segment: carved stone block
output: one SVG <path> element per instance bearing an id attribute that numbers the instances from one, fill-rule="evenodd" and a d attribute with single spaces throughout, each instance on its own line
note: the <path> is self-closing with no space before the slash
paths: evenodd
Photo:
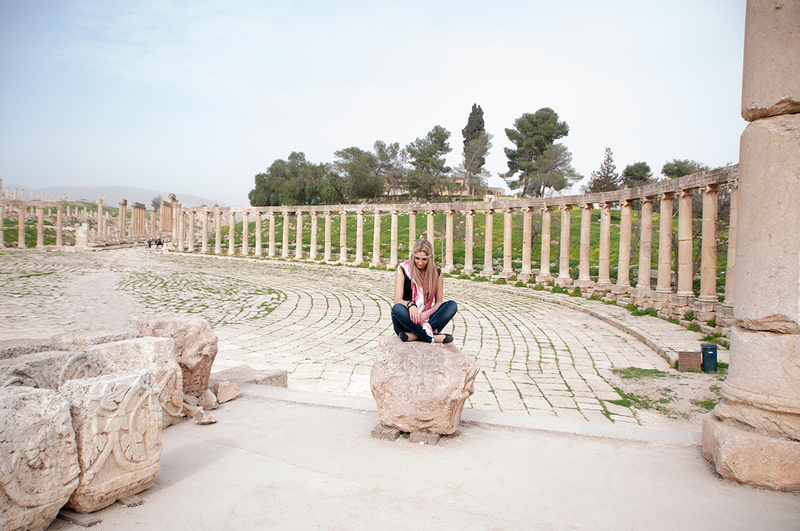
<path id="1" fill-rule="evenodd" d="M 88 352 L 93 363 L 104 374 L 133 369 L 149 369 L 153 374 L 160 389 L 159 399 L 162 409 L 163 426 L 166 427 L 179 421 L 182 417 L 183 392 L 182 387 L 182 372 L 175 356 L 174 341 L 168 338 L 146 337 L 101 344 L 89 347 Z"/>
<path id="2" fill-rule="evenodd" d="M 136 322 L 134 326 L 142 335 L 172 338 L 175 342 L 175 351 L 183 376 L 183 392 L 199 397 L 207 388 L 212 365 L 218 350 L 217 339 L 208 321 L 200 318 L 170 317 L 157 317 Z"/>
<path id="3" fill-rule="evenodd" d="M 79 467 L 74 433 L 71 421 L 69 404 L 65 398 L 54 391 L 20 386 L 11 386 L 0 389 L 0 522 L 2 529 L 44 529 L 48 527 L 78 485 Z"/>
<path id="4" fill-rule="evenodd" d="M 98 376 L 101 374 L 100 368 L 92 364 L 88 355 L 84 352 L 60 351 L 50 351 L 25 354 L 12 359 L 0 360 L 0 386 L 18 385 L 55 390 L 68 380 Z"/>
<path id="5" fill-rule="evenodd" d="M 430 344 L 422 342 L 401 342 L 399 338 L 393 336 L 381 339 L 375 362 L 371 370 L 370 382 L 372 394 L 376 401 L 381 424 L 407 432 L 426 430 L 442 435 L 452 434 L 457 429 L 465 401 L 474 391 L 474 380 L 480 369 L 453 344 Z"/>
<path id="6" fill-rule="evenodd" d="M 110 505 L 119 498 L 133 495 L 152 486 L 159 467 L 162 448 L 162 416 L 156 380 L 149 370 L 140 369 L 91 378 L 66 381 L 59 390 L 70 402 L 81 470 L 78 487 L 69 499 L 68 506 L 78 512 L 92 512 Z"/>

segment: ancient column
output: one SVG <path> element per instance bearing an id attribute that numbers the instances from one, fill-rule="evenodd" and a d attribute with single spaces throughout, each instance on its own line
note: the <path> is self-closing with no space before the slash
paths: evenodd
<path id="1" fill-rule="evenodd" d="M 297 226 L 296 231 L 296 238 L 295 259 L 300 260 L 303 258 L 303 213 L 300 209 L 296 213 Z"/>
<path id="2" fill-rule="evenodd" d="M 673 210 L 673 193 L 663 193 L 658 196 L 661 201 L 660 212 L 659 239 L 658 266 L 657 286 L 654 294 L 655 300 L 654 308 L 658 310 L 666 307 L 672 294 L 671 283 L 672 230 Z"/>
<path id="3" fill-rule="evenodd" d="M 221 255 L 222 235 L 222 213 L 216 205 L 214 209 L 215 241 L 215 255 Z"/>
<path id="4" fill-rule="evenodd" d="M 610 213 L 611 203 L 600 203 L 600 228 L 599 251 L 599 266 L 598 281 L 594 288 L 597 290 L 602 290 L 606 291 L 611 289 L 610 268 Z"/>
<path id="5" fill-rule="evenodd" d="M 171 224 L 172 238 L 176 240 L 176 233 L 179 229 L 178 224 L 179 216 L 182 212 L 181 204 L 178 203 L 176 195 L 171 193 L 169 194 L 170 200 L 170 212 Z"/>
<path id="6" fill-rule="evenodd" d="M 248 256 L 249 252 L 249 214 L 246 208 L 243 209 L 242 224 L 242 235 L 241 256 Z"/>
<path id="7" fill-rule="evenodd" d="M 274 258 L 276 255 L 276 211 L 269 211 L 269 243 L 268 258 Z"/>
<path id="8" fill-rule="evenodd" d="M 262 215 L 261 211 L 255 211 L 255 245 L 254 256 L 258 258 L 262 257 L 263 253 L 263 238 L 261 222 L 262 220 Z"/>
<path id="9" fill-rule="evenodd" d="M 185 214 L 184 216 L 182 205 L 176 203 L 174 210 L 175 216 L 177 216 L 177 222 L 175 225 L 177 236 L 177 250 L 180 252 L 184 250 L 185 225 L 184 227 Z"/>
<path id="10" fill-rule="evenodd" d="M 18 218 L 18 248 L 26 248 L 25 237 L 24 222 L 25 224 L 26 208 L 22 205 L 17 206 Z"/>
<path id="11" fill-rule="evenodd" d="M 518 276 L 518 280 L 525 282 L 531 278 L 532 278 L 531 266 L 532 250 L 532 217 L 533 207 L 525 207 L 522 209 L 523 213 L 523 231 L 522 254 L 522 261 L 521 270 Z"/>
<path id="12" fill-rule="evenodd" d="M 540 266 L 539 275 L 536 276 L 536 282 L 543 283 L 553 280 L 550 270 L 550 257 L 551 235 L 551 219 L 552 215 L 551 210 L 552 206 L 544 206 L 542 209 L 542 236 L 540 260 Z"/>
<path id="13" fill-rule="evenodd" d="M 694 318 L 704 322 L 716 317 L 715 309 L 719 302 L 716 290 L 717 268 L 717 258 L 716 229 L 718 213 L 718 190 L 716 186 L 707 186 L 701 190 L 703 201 L 701 257 L 701 279 L 700 294 L 698 300 L 693 303 Z"/>
<path id="14" fill-rule="evenodd" d="M 591 215 L 593 208 L 593 203 L 588 203 L 580 205 L 581 213 L 580 251 L 579 264 L 579 274 L 578 278 L 574 283 L 575 286 L 583 288 L 591 288 L 595 283 L 591 280 L 590 271 L 591 237 Z"/>
<path id="15" fill-rule="evenodd" d="M 691 190 L 682 190 L 679 194 L 678 244 L 678 275 L 677 292 L 675 296 L 671 298 L 672 306 L 683 307 L 688 304 L 688 298 L 694 296 L 693 287 L 693 254 L 692 223 L 692 200 L 693 194 Z"/>
<path id="16" fill-rule="evenodd" d="M 512 238 L 513 208 L 507 208 L 504 212 L 504 227 L 503 250 L 503 269 L 500 274 L 500 278 L 509 278 L 513 276 L 512 253 Z"/>
<path id="17" fill-rule="evenodd" d="M 36 209 L 37 215 L 37 243 L 36 248 L 41 250 L 44 249 L 44 208 L 38 205 Z"/>
<path id="18" fill-rule="evenodd" d="M 429 210 L 427 213 L 427 238 L 433 246 L 435 244 L 435 211 Z"/>
<path id="19" fill-rule="evenodd" d="M 738 210 L 736 256 L 736 288 L 733 295 L 736 324 L 731 328 L 730 367 L 721 391 L 723 399 L 703 423 L 703 452 L 721 475 L 743 482 L 784 490 L 800 490 L 800 321 L 800 177 L 800 69 L 797 62 L 800 45 L 800 3 L 759 0 L 748 0 L 746 13 L 742 101 L 742 115 L 749 123 L 740 138 L 739 191 L 743 208 Z"/>
<path id="20" fill-rule="evenodd" d="M 417 214 L 416 210 L 409 212 L 409 252 L 410 252 L 417 240 L 416 228 Z"/>
<path id="21" fill-rule="evenodd" d="M 363 263 L 363 247 L 364 225 L 364 215 L 362 210 L 358 210 L 357 213 L 356 228 L 357 232 L 356 251 L 356 255 L 354 265 L 359 265 Z"/>
<path id="22" fill-rule="evenodd" d="M 637 277 L 637 288 L 636 297 L 646 297 L 651 288 L 651 271 L 652 249 L 652 217 L 653 199 L 646 197 L 641 200 L 640 239 L 639 259 Z"/>
<path id="23" fill-rule="evenodd" d="M 151 211 L 150 222 L 150 234 L 151 238 L 155 238 L 158 229 L 157 226 L 157 211 L 155 207 L 152 207 Z"/>
<path id="24" fill-rule="evenodd" d="M 392 210 L 391 213 L 390 238 L 390 258 L 388 268 L 393 269 L 397 268 L 398 264 L 398 210 Z"/>
<path id="25" fill-rule="evenodd" d="M 613 293 L 618 294 L 626 293 L 630 292 L 630 262 L 631 240 L 632 218 L 632 210 L 633 202 L 629 200 L 620 201 L 621 218 L 620 216 L 620 231 L 618 261 L 618 276 L 616 284 L 612 289 Z"/>
<path id="26" fill-rule="evenodd" d="M 56 210 L 56 246 L 58 250 L 61 250 L 63 243 L 63 210 L 61 206 L 58 206 Z M 0 225 L 2 225 L 2 212 L 0 209 Z M 2 233 L 0 230 L 0 242 L 2 242 Z"/>
<path id="27" fill-rule="evenodd" d="M 235 213 L 232 208 L 229 212 L 229 233 L 228 256 L 235 256 L 235 235 L 236 217 Z"/>
<path id="28" fill-rule="evenodd" d="M 311 220 L 309 260 L 313 261 L 317 261 L 317 251 L 318 229 L 318 212 L 312 210 L 310 213 Z"/>
<path id="29" fill-rule="evenodd" d="M 483 268 L 480 274 L 483 277 L 490 277 L 494 274 L 493 265 L 493 209 L 487 209 L 485 212 L 485 237 L 484 260 Z"/>
<path id="30" fill-rule="evenodd" d="M 105 230 L 104 207 L 104 203 L 102 199 L 97 201 L 97 232 L 98 240 L 102 241 L 105 240 Z"/>
<path id="31" fill-rule="evenodd" d="M 727 260 L 726 271 L 725 293 L 723 303 L 717 307 L 717 322 L 718 326 L 729 327 L 733 324 L 733 297 L 735 281 L 735 265 L 738 209 L 738 179 L 729 184 L 730 201 L 729 216 Z"/>
<path id="32" fill-rule="evenodd" d="M 453 242 L 453 237 L 454 211 L 452 210 L 445 211 L 446 221 L 445 248 L 444 266 L 441 271 L 449 274 L 454 271 Z"/>
<path id="33" fill-rule="evenodd" d="M 339 262 L 343 264 L 347 262 L 347 212 L 344 210 L 340 210 L 340 234 L 339 249 L 340 247 L 339 256 Z"/>
<path id="34" fill-rule="evenodd" d="M 209 252 L 208 245 L 209 223 L 209 213 L 206 207 L 202 207 L 202 226 L 201 249 L 201 253 L 206 254 Z"/>
<path id="35" fill-rule="evenodd" d="M 119 202 L 118 221 L 119 235 L 119 239 L 121 240 L 125 239 L 127 231 L 127 200 L 124 199 Z"/>
<path id="36" fill-rule="evenodd" d="M 6 208 L 5 204 L 0 203 L 0 249 L 5 248 L 4 237 L 4 220 L 5 216 Z M 7 191 L 9 189 L 6 189 L 6 193 Z"/>
<path id="37" fill-rule="evenodd" d="M 332 260 L 332 211 L 325 211 L 325 236 L 324 257 L 324 261 L 329 262 Z"/>
<path id="38" fill-rule="evenodd" d="M 380 264 L 380 246 L 381 240 L 380 236 L 381 228 L 381 215 L 380 211 L 376 209 L 374 213 L 373 247 L 372 258 L 370 265 L 372 267 L 378 267 Z"/>
<path id="39" fill-rule="evenodd" d="M 560 207 L 561 213 L 561 233 L 559 245 L 559 275 L 555 283 L 560 286 L 571 285 L 572 281 L 569 270 L 570 246 L 570 237 L 571 205 L 563 205 Z"/>
<path id="40" fill-rule="evenodd" d="M 467 210 L 465 213 L 466 218 L 465 227 L 465 262 L 464 267 L 460 273 L 464 275 L 472 275 L 474 272 L 473 258 L 474 232 L 474 210 Z"/>
<path id="41" fill-rule="evenodd" d="M 281 258 L 285 259 L 289 259 L 289 231 L 290 229 L 289 214 L 288 210 L 283 210 L 283 219 L 282 242 L 282 249 Z"/>
<path id="42" fill-rule="evenodd" d="M 195 244 L 194 240 L 195 234 L 195 210 L 193 209 L 188 211 L 188 215 L 189 217 L 188 221 L 187 236 L 187 252 L 195 252 Z"/>

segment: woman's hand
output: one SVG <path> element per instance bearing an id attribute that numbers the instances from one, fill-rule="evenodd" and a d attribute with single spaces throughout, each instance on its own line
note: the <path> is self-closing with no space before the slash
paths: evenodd
<path id="1" fill-rule="evenodd" d="M 409 313 L 411 321 L 416 324 L 419 324 L 422 320 L 421 314 L 418 309 L 417 306 L 413 305 L 409 307 Z"/>

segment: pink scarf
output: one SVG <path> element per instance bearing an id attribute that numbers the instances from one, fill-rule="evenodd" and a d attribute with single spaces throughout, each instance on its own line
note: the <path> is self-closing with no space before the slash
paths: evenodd
<path id="1" fill-rule="evenodd" d="M 426 300 L 424 294 L 427 287 L 427 276 L 423 276 L 423 286 L 420 286 L 411 276 L 409 260 L 400 264 L 400 267 L 411 282 L 412 292 L 412 300 L 416 305 L 420 313 L 428 310 L 434 305 L 436 292 L 436 288 L 438 288 L 438 276 L 437 283 L 431 291 L 430 299 Z M 434 332 L 426 319 L 420 323 L 426 333 L 433 339 Z"/>

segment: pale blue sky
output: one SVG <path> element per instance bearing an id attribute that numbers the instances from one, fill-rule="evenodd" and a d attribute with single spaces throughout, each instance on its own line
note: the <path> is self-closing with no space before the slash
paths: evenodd
<path id="1" fill-rule="evenodd" d="M 108 185 L 133 186 L 201 196 L 229 204 L 245 205 L 256 174 L 292 151 L 303 151 L 312 162 L 333 162 L 335 151 L 352 145 L 369 150 L 376 139 L 406 145 L 439 124 L 452 132 L 450 165 L 459 164 L 463 129 L 473 102 L 480 104 L 495 145 L 486 163 L 494 175 L 507 169 L 503 147 L 511 146 L 504 132 L 520 114 L 551 106 L 571 128 L 564 142 L 573 153 L 575 169 L 587 177 L 602 164 L 605 146 L 611 147 L 618 170 L 633 162 L 646 161 L 657 175 L 663 163 L 674 158 L 695 159 L 714 167 L 738 161 L 738 138 L 746 123 L 740 117 L 741 79 L 745 0 L 581 1 L 301 1 L 146 1 L 0 0 L 0 179 L 30 189 L 63 185 Z"/>

